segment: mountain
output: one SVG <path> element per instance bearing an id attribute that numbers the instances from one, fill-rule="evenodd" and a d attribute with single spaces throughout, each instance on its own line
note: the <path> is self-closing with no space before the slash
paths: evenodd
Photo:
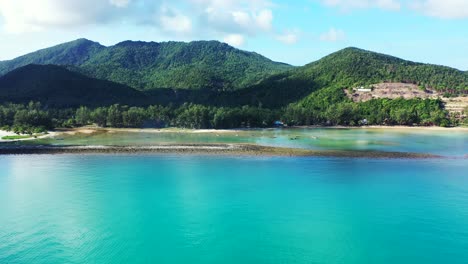
<path id="1" fill-rule="evenodd" d="M 34 52 L 9 61 L 0 62 L 0 75 L 27 64 L 50 64 L 66 66 L 73 71 L 77 71 L 90 77 L 107 80 L 127 85 L 140 90 L 149 90 L 161 88 L 226 90 L 235 90 L 254 85 L 269 76 L 292 68 L 292 66 L 282 63 L 274 62 L 256 53 L 238 50 L 226 44 L 215 41 L 173 42 L 155 43 L 157 42 L 126 41 L 113 46 L 107 47 L 85 39 L 74 41 Z"/>
<path id="2" fill-rule="evenodd" d="M 415 83 L 422 87 L 454 95 L 461 94 L 468 94 L 468 73 L 450 67 L 412 62 L 387 55 L 355 48 L 346 48 L 325 57 L 317 61 L 270 77 L 257 84 L 243 90 L 235 91 L 237 101 L 241 100 L 240 104 L 262 105 L 268 107 L 278 107 L 307 97 L 317 91 L 326 88 L 332 88 L 327 90 L 342 94 L 342 89 L 385 82 L 396 82 Z"/>
<path id="3" fill-rule="evenodd" d="M 25 66 L 29 64 L 36 64 L 45 65 L 49 64 L 58 65 L 80 65 L 84 63 L 96 54 L 106 48 L 98 43 L 83 39 L 78 39 L 78 40 L 62 44 L 49 48 L 40 50 L 17 58 L 9 61 L 0 61 L 0 75 L 3 75 L 17 68 Z"/>
<path id="4" fill-rule="evenodd" d="M 5 89 L 5 81 L 0 81 L 0 94 L 4 100 L 52 100 L 48 97 L 44 99 L 44 94 L 50 94 L 49 89 L 56 89 L 52 102 L 56 104 L 67 104 L 99 105 L 117 101 L 126 104 L 182 104 L 186 102 L 217 106 L 241 106 L 245 105 L 260 106 L 267 108 L 278 108 L 300 101 L 306 104 L 326 104 L 346 100 L 343 89 L 384 82 L 404 82 L 415 83 L 423 87 L 454 95 L 468 93 L 468 73 L 447 67 L 413 62 L 382 54 L 355 48 L 346 48 L 302 67 L 293 67 L 273 62 L 257 54 L 241 51 L 222 43 L 201 41 L 188 43 L 176 42 L 159 43 L 149 42 L 123 42 L 111 47 L 106 47 L 94 42 L 82 39 L 20 57 L 14 60 L 0 63 L 0 71 L 6 72 L 20 65 L 34 61 L 45 63 L 59 64 L 66 62 L 67 68 L 48 65 L 42 68 L 37 65 L 28 66 L 6 74 L 1 80 L 14 78 L 19 83 L 9 82 L 10 88 Z M 74 87 L 75 81 L 59 86 L 70 79 L 88 84 L 80 87 L 91 96 L 84 100 L 66 94 L 65 90 L 60 88 Z M 149 82 L 160 88 L 144 90 L 144 94 L 133 89 L 128 86 L 105 80 L 109 79 L 123 83 L 129 83 L 131 87 L 145 87 Z M 61 78 L 45 78 L 40 71 L 53 72 Z M 278 72 L 265 70 L 266 65 L 282 68 Z M 17 86 L 18 93 L 4 92 Z M 100 89 L 101 85 L 107 88 L 107 95 Z M 99 96 L 91 97 L 92 93 L 97 91 Z M 129 96 L 120 97 L 127 92 Z"/>
<path id="5" fill-rule="evenodd" d="M 299 69 L 295 73 L 295 78 L 312 78 L 322 85 L 338 85 L 350 87 L 387 81 L 392 82 L 402 82 L 413 83 L 440 91 L 445 90 L 449 90 L 460 91 L 468 89 L 468 76 L 465 72 L 452 68 L 443 66 L 413 62 L 387 55 L 355 48 L 347 48 L 325 57 L 318 61 L 307 65 Z"/>
<path id="6" fill-rule="evenodd" d="M 56 65 L 32 65 L 32 64 L 13 70 L 0 78 L 0 103 L 7 102 L 27 103 L 30 101 L 37 101 L 49 106 L 62 107 L 76 107 L 81 105 L 96 106 L 110 105 L 115 103 L 137 105 L 148 103 L 147 96 L 141 92 L 127 86 L 108 81 L 91 78 L 85 76 Z"/>

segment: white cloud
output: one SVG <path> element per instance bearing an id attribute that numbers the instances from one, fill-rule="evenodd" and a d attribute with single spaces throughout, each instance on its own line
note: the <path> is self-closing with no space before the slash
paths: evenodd
<path id="1" fill-rule="evenodd" d="M 273 12 L 271 9 L 274 5 L 268 1 L 264 0 L 187 0 L 192 3 L 194 12 L 199 12 L 199 16 L 201 19 L 201 24 L 206 25 L 211 29 L 220 33 L 237 34 L 243 34 L 251 36 L 271 31 L 274 17 Z"/>
<path id="2" fill-rule="evenodd" d="M 344 31 L 339 29 L 331 28 L 330 30 L 324 33 L 320 36 L 320 40 L 322 41 L 333 42 L 341 41 L 346 39 L 346 35 Z"/>
<path id="3" fill-rule="evenodd" d="M 107 0 L 85 0 L 75 1 L 53 0 L 37 0 L 33 1 L 25 0 L 0 0 L 0 15 L 4 21 L 4 26 L 7 31 L 17 33 L 32 31 L 37 31 L 53 27 L 62 27 L 66 28 L 103 22 L 110 18 L 111 14 L 108 9 L 118 8 L 112 3 Z M 112 0 L 120 5 L 124 4 L 122 0 Z"/>
<path id="4" fill-rule="evenodd" d="M 282 34 L 276 36 L 275 38 L 279 41 L 285 44 L 289 45 L 296 44 L 299 40 L 299 33 L 301 33 L 297 30 L 293 30 L 295 31 L 287 31 Z"/>
<path id="5" fill-rule="evenodd" d="M 316 0 L 327 6 L 338 8 L 343 11 L 350 11 L 354 9 L 377 8 L 387 10 L 397 11 L 406 8 L 410 10 L 416 11 L 425 15 L 435 17 L 447 19 L 457 19 L 468 18 L 468 0 Z"/>
<path id="6" fill-rule="evenodd" d="M 231 35 L 227 35 L 224 39 L 224 42 L 230 45 L 235 47 L 239 47 L 243 45 L 245 42 L 245 38 L 243 35 L 239 34 L 229 34 Z"/>
<path id="7" fill-rule="evenodd" d="M 328 6 L 336 7 L 341 9 L 345 11 L 348 11 L 352 9 L 367 8 L 379 8 L 389 10 L 400 10 L 401 6 L 400 1 L 396 0 L 321 0 L 322 3 Z"/>
<path id="8" fill-rule="evenodd" d="M 109 0 L 110 3 L 115 6 L 123 8 L 121 7 L 127 7 L 129 5 L 130 1 L 131 0 Z"/>
<path id="9" fill-rule="evenodd" d="M 264 9 L 266 10 L 262 10 L 257 14 L 255 16 L 256 23 L 259 28 L 266 31 L 271 30 L 272 27 L 273 17 L 272 11 L 268 9 Z"/>
<path id="10" fill-rule="evenodd" d="M 251 25 L 252 21 L 251 17 L 247 12 L 239 11 L 234 11 L 236 12 L 232 12 L 232 15 L 234 22 L 243 27 L 247 27 Z"/>
<path id="11" fill-rule="evenodd" d="M 159 14 L 159 19 L 160 25 L 162 30 L 166 32 L 183 33 L 190 33 L 192 30 L 192 23 L 191 19 L 187 16 L 184 15 L 177 11 L 171 10 L 167 8 L 163 8 L 161 14 Z"/>
<path id="12" fill-rule="evenodd" d="M 450 19 L 468 18 L 468 0 L 420 0 L 415 2 L 410 6 L 414 9 L 426 15 L 436 17 Z"/>
<path id="13" fill-rule="evenodd" d="M 273 8 L 276 6 L 267 0 L 120 0 L 0 0 L 0 26 L 8 32 L 21 34 L 34 31 L 63 30 L 77 32 L 82 28 L 106 24 L 111 27 L 123 22 L 127 25 L 151 27 L 154 31 L 168 38 L 174 37 L 189 33 L 200 38 L 210 38 L 223 39 L 226 35 L 229 41 L 235 45 L 242 45 L 248 37 L 256 37 L 260 35 L 265 35 L 275 38 L 273 23 L 274 17 Z M 279 39 L 285 42 L 294 42 L 294 36 L 290 34 Z"/>

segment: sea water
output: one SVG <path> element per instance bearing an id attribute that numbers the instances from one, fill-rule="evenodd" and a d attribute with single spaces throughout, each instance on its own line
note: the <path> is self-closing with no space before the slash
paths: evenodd
<path id="1" fill-rule="evenodd" d="M 394 160 L 319 158 L 226 157 L 171 155 L 31 155 L 27 156 L 0 156 L 0 263 L 243 263 L 468 263 L 468 163 L 466 159 Z"/>

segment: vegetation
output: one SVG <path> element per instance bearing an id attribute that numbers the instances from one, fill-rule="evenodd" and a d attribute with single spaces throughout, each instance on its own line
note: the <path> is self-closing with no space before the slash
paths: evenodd
<path id="1" fill-rule="evenodd" d="M 118 103 L 138 105 L 147 103 L 148 98 L 145 94 L 132 88 L 116 83 L 90 78 L 75 72 L 70 71 L 62 67 L 53 65 L 29 65 L 15 70 L 0 78 L 0 102 L 3 101 L 21 103 L 26 103 L 30 101 L 38 101 L 50 107 L 76 107 L 84 104 L 90 106 L 95 106 L 108 105 Z"/>
<path id="2" fill-rule="evenodd" d="M 127 41 L 110 47 L 105 47 L 97 43 L 82 39 L 26 55 L 0 64 L 0 101 L 0 125 L 21 134 L 30 134 L 58 127 L 71 127 L 91 124 L 113 127 L 159 127 L 172 126 L 192 128 L 214 128 L 269 127 L 276 120 L 282 120 L 291 125 L 435 125 L 448 126 L 468 121 L 451 120 L 440 100 L 426 100 L 380 99 L 356 104 L 344 95 L 343 89 L 383 82 L 401 82 L 418 84 L 421 89 L 434 89 L 448 96 L 468 94 L 468 73 L 447 67 L 416 63 L 381 54 L 353 48 L 348 48 L 332 54 L 320 60 L 302 67 L 293 67 L 269 60 L 257 54 L 238 50 L 225 44 L 213 41 L 152 43 Z"/>
<path id="3" fill-rule="evenodd" d="M 286 73 L 271 77 L 257 86 L 264 87 L 271 87 L 270 92 L 274 92 L 279 89 L 285 90 L 291 93 L 301 96 L 326 87 L 349 88 L 368 85 L 383 82 L 395 82 L 414 83 L 425 89 L 433 89 L 449 95 L 468 94 L 468 73 L 451 68 L 442 66 L 418 63 L 407 61 L 401 59 L 386 55 L 354 48 L 347 48 L 325 57 L 320 60 L 299 68 L 294 69 Z"/>
<path id="4" fill-rule="evenodd" d="M 110 47 L 103 46 L 98 43 L 83 39 L 78 40 L 35 52 L 10 61 L 0 62 L 0 75 L 29 64 L 50 64 L 67 66 L 71 69 L 85 74 L 91 77 L 115 82 L 139 89 L 146 90 L 162 88 L 223 90 L 231 90 L 243 88 L 259 82 L 264 78 L 291 68 L 291 66 L 281 63 L 274 62 L 256 53 L 241 51 L 226 44 L 215 41 L 197 41 L 189 43 L 177 42 L 166 42 L 162 43 L 126 41 Z"/>
<path id="5" fill-rule="evenodd" d="M 220 129 L 258 127 L 272 127 L 276 120 L 282 120 L 291 125 L 340 125 L 351 126 L 374 125 L 421 125 L 428 126 L 432 125 L 447 126 L 455 124 L 449 118 L 440 101 L 415 99 L 411 100 L 398 99 L 394 100 L 385 99 L 373 100 L 363 103 L 354 103 L 345 99 L 334 98 L 335 102 L 331 104 L 310 104 L 314 101 L 322 102 L 328 93 L 324 92 L 300 103 L 292 104 L 285 108 L 276 110 L 250 106 L 236 107 L 215 107 L 192 104 L 184 104 L 180 107 L 166 106 L 131 107 L 117 104 L 106 107 L 89 108 L 84 106 L 78 108 L 56 109 L 44 109 L 40 103 L 31 103 L 27 105 L 13 104 L 6 104 L 0 107 L 0 126 L 7 130 L 11 130 L 18 134 L 29 134 L 40 133 L 57 127 L 76 127 L 94 124 L 103 127 L 153 128 L 170 127 L 176 127 L 197 129 L 210 128 Z"/>
<path id="6" fill-rule="evenodd" d="M 287 123 L 295 125 L 322 125 L 320 124 L 333 125 L 355 126 L 364 125 L 419 125 L 428 126 L 432 125 L 443 126 L 448 126 L 454 123 L 448 119 L 448 114 L 443 107 L 443 103 L 439 100 L 432 100 L 414 99 L 408 100 L 402 99 L 376 99 L 360 103 L 355 103 L 346 97 L 343 91 L 338 88 L 326 88 L 312 94 L 298 103 L 289 105 L 286 109 L 283 118 Z"/>
<path id="7" fill-rule="evenodd" d="M 5 136 L 0 139 L 5 140 L 12 140 L 27 139 L 31 138 L 31 136 L 29 135 L 16 135 L 14 136 Z"/>
<path id="8" fill-rule="evenodd" d="M 463 112 L 464 116 L 465 117 L 463 121 L 463 125 L 468 126 L 468 107 L 466 107 Z"/>

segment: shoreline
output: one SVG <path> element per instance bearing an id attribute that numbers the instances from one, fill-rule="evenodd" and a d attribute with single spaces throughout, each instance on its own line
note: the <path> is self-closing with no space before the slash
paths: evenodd
<path id="1" fill-rule="evenodd" d="M 274 147 L 270 147 L 251 144 L 161 144 L 149 146 L 117 146 L 87 145 L 89 146 L 78 145 L 74 146 L 70 145 L 59 146 L 45 145 L 0 145 L 0 155 L 48 154 L 177 154 L 200 155 L 246 156 L 285 157 L 325 157 L 348 158 L 365 158 L 388 159 L 433 159 L 448 158 L 443 156 L 421 153 L 397 152 L 367 151 L 352 151 L 330 150 L 314 150 Z"/>
<path id="2" fill-rule="evenodd" d="M 403 130 L 409 130 L 407 131 L 416 130 L 439 131 L 464 131 L 468 132 L 468 127 L 449 127 L 427 126 L 385 126 L 373 125 L 371 126 L 362 126 L 358 127 L 352 126 L 299 126 L 287 127 L 290 128 L 313 129 L 315 128 L 322 129 L 328 129 L 326 128 L 335 129 L 380 129 Z"/>
<path id="3" fill-rule="evenodd" d="M 90 127 L 83 127 L 67 129 L 58 129 L 51 133 L 63 133 L 72 135 L 77 133 L 88 134 L 99 132 L 129 132 L 136 133 L 140 132 L 151 133 L 188 133 L 199 134 L 208 133 L 206 134 L 215 133 L 223 134 L 228 133 L 236 133 L 248 131 L 282 129 L 288 130 L 289 129 L 381 129 L 404 130 L 409 130 L 407 131 L 416 130 L 439 131 L 464 131 L 468 132 L 468 127 L 444 127 L 430 126 L 426 127 L 422 126 L 362 126 L 358 127 L 350 126 L 289 126 L 291 127 L 277 128 L 246 128 L 224 129 L 196 129 L 172 128 L 163 128 L 159 129 L 153 128 L 112 128 Z"/>
<path id="4" fill-rule="evenodd" d="M 73 136 L 78 134 L 89 135 L 100 133 L 109 133 L 109 134 L 122 132 L 129 133 L 152 133 L 156 134 L 160 133 L 191 134 L 234 134 L 252 131 L 269 130 L 282 129 L 286 130 L 303 129 L 348 129 L 363 130 L 367 129 L 374 130 L 385 130 L 385 129 L 397 131 L 398 130 L 403 132 L 405 131 L 409 132 L 414 131 L 447 131 L 468 132 L 468 127 L 452 127 L 448 128 L 444 127 L 422 127 L 400 126 L 364 126 L 360 127 L 340 126 L 295 126 L 280 128 L 248 128 L 226 129 L 195 129 L 173 128 L 163 128 L 159 129 L 153 128 L 106 128 L 85 126 L 87 127 L 82 127 L 66 129 L 57 129 L 53 131 L 49 131 L 48 134 L 36 138 L 32 138 L 13 140 L 1 140 L 1 137 L 7 135 L 16 135 L 13 133 L 6 132 L 0 130 L 0 143 L 22 141 L 28 141 L 36 139 L 42 139 L 52 137 L 60 136 L 62 135 Z"/>
<path id="5" fill-rule="evenodd" d="M 55 136 L 61 132 L 53 131 L 48 131 L 47 134 L 45 134 L 38 136 L 34 137 L 34 135 L 28 138 L 16 139 L 10 139 L 12 140 L 6 139 L 2 139 L 3 137 L 8 136 L 17 136 L 17 134 L 13 132 L 9 131 L 0 130 L 0 143 L 16 142 L 23 141 L 29 141 L 38 139 L 42 139 Z M 28 135 L 24 135 L 25 136 L 30 136 Z M 20 135 L 20 136 L 24 136 L 22 135 Z"/>

